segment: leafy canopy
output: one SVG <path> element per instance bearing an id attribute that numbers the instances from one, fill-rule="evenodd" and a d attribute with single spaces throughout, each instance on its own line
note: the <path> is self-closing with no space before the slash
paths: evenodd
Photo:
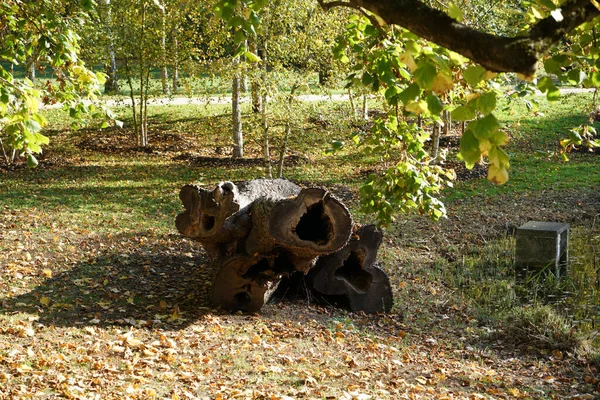
<path id="1" fill-rule="evenodd" d="M 5 157 L 10 159 L 7 150 L 15 155 L 27 156 L 29 166 L 37 166 L 37 160 L 34 155 L 42 152 L 42 146 L 48 144 L 49 140 L 40 130 L 48 123 L 39 110 L 43 104 L 59 102 L 70 108 L 71 116 L 80 120 L 88 113 L 100 115 L 92 104 L 86 105 L 81 100 L 92 98 L 97 94 L 99 85 L 104 82 L 104 74 L 91 72 L 78 57 L 78 37 L 72 26 L 81 23 L 92 5 L 92 1 L 82 1 L 81 7 L 76 3 L 53 0 L 42 0 L 34 2 L 26 2 L 15 0 L 7 0 L 0 3 L 0 30 L 2 39 L 0 43 L 0 143 Z M 29 79 L 16 79 L 11 71 L 11 65 L 24 67 L 30 65 L 53 69 L 57 78 L 55 82 L 48 81 L 44 87 L 37 86 Z"/>
<path id="2" fill-rule="evenodd" d="M 398 211 L 415 210 L 436 219 L 445 215 L 444 205 L 435 197 L 443 186 L 451 184 L 452 172 L 443 169 L 440 158 L 431 158 L 426 145 L 431 137 L 422 125 L 449 123 L 448 112 L 452 120 L 464 122 L 466 129 L 460 141 L 460 156 L 468 168 L 484 160 L 489 165 L 487 178 L 500 185 L 508 180 L 509 157 L 504 148 L 509 139 L 494 114 L 503 93 L 503 75 L 496 72 L 519 72 L 526 80 L 508 99 L 531 94 L 536 89 L 544 93 L 551 102 L 561 95 L 555 80 L 585 87 L 600 87 L 600 56 L 594 33 L 598 28 L 600 11 L 595 3 L 579 0 L 538 0 L 531 2 L 510 1 L 505 4 L 500 18 L 505 19 L 504 24 L 490 17 L 488 2 L 475 1 L 461 6 L 449 1 L 435 1 L 436 9 L 421 1 L 383 2 L 372 0 L 351 0 L 347 2 L 320 2 L 324 8 L 346 6 L 357 10 L 348 23 L 334 50 L 335 56 L 349 67 L 347 87 L 366 87 L 382 97 L 388 116 L 376 121 L 368 134 L 356 135 L 353 140 L 369 154 L 377 156 L 387 167 L 381 175 L 371 175 L 362 190 L 362 204 L 366 211 L 375 212 L 381 224 L 389 223 Z M 250 0 L 222 0 L 216 8 L 227 25 L 240 27 L 239 54 L 247 52 L 243 40 L 256 30 L 264 3 Z M 594 139 L 582 137 L 595 131 L 587 127 L 571 132 L 571 141 L 563 141 L 566 150 L 583 143 L 594 144 Z M 546 74 L 534 75 L 538 60 L 542 62 Z M 534 99 L 526 103 L 534 113 L 537 107 Z M 333 147 L 340 150 L 344 142 L 338 140 Z M 474 26 L 465 25 L 470 21 Z"/>

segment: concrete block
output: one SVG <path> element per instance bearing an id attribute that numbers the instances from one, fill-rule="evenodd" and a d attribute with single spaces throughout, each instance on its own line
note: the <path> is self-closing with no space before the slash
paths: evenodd
<path id="1" fill-rule="evenodd" d="M 548 268 L 547 271 L 552 272 L 557 276 L 565 274 L 567 270 L 568 256 L 569 225 L 565 223 L 530 221 L 518 228 L 516 235 L 516 263 L 518 268 L 529 270 L 537 271 Z"/>

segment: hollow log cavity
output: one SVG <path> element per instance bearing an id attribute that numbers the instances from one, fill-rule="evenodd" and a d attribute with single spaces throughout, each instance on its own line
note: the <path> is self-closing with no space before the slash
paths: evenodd
<path id="1" fill-rule="evenodd" d="M 344 261 L 341 267 L 335 270 L 334 274 L 335 278 L 343 280 L 353 288 L 357 293 L 364 293 L 368 292 L 373 282 L 373 276 L 364 269 L 364 263 L 365 257 L 364 252 L 360 250 L 350 252 L 349 256 Z"/>
<path id="2" fill-rule="evenodd" d="M 333 225 L 330 218 L 326 213 L 322 201 L 320 201 L 308 207 L 306 211 L 301 217 L 295 229 L 296 234 L 300 240 L 311 241 L 321 246 L 329 242 L 333 236 Z"/>

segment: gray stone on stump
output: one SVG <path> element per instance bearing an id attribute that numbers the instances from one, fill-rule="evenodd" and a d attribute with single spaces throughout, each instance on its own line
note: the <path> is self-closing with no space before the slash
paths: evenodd
<path id="1" fill-rule="evenodd" d="M 531 221 L 526 223 L 517 229 L 516 238 L 516 264 L 518 268 L 535 271 L 546 270 L 554 273 L 557 277 L 567 273 L 569 225 L 565 223 Z"/>

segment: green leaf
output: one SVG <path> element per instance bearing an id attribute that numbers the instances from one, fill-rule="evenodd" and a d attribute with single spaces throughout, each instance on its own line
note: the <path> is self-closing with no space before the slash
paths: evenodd
<path id="1" fill-rule="evenodd" d="M 345 143 L 345 142 L 337 140 L 333 140 L 332 143 L 332 147 L 334 150 L 338 150 L 344 147 Z"/>
<path id="2" fill-rule="evenodd" d="M 418 84 L 414 83 L 408 86 L 408 87 L 398 94 L 398 99 L 401 101 L 406 105 L 410 102 L 415 100 L 420 96 L 421 92 L 421 90 Z"/>
<path id="3" fill-rule="evenodd" d="M 534 0 L 536 4 L 547 7 L 548 8 L 551 10 L 553 10 L 557 7 L 556 6 L 552 1 L 553 0 Z"/>
<path id="4" fill-rule="evenodd" d="M 80 3 L 82 7 L 85 11 L 91 11 L 94 5 L 94 1 L 92 0 L 80 0 Z"/>
<path id="5" fill-rule="evenodd" d="M 555 60 L 551 58 L 549 58 L 544 61 L 544 68 L 547 73 L 554 74 L 558 74 L 561 72 L 560 69 L 560 64 Z"/>
<path id="6" fill-rule="evenodd" d="M 574 69 L 570 71 L 569 71 L 568 75 L 567 75 L 569 83 L 575 86 L 579 85 L 585 80 L 587 76 L 585 72 L 579 69 Z"/>
<path id="7" fill-rule="evenodd" d="M 240 56 L 246 52 L 247 48 L 245 44 L 245 43 L 241 42 L 234 53 L 233 58 L 239 57 Z"/>
<path id="8" fill-rule="evenodd" d="M 537 85 L 538 89 L 544 93 L 548 91 L 554 84 L 551 78 L 547 76 L 546 76 L 539 79 Z"/>
<path id="9" fill-rule="evenodd" d="M 463 20 L 463 14 L 462 9 L 453 3 L 449 3 L 448 8 L 448 15 L 452 18 L 460 22 Z"/>
<path id="10" fill-rule="evenodd" d="M 264 8 L 267 3 L 268 0 L 254 0 L 252 5 L 251 6 L 253 9 L 257 11 L 261 9 L 262 8 Z"/>
<path id="11" fill-rule="evenodd" d="M 405 49 L 409 52 L 415 57 L 421 53 L 422 49 L 422 48 L 416 41 L 412 40 L 408 40 L 405 44 Z"/>
<path id="12" fill-rule="evenodd" d="M 33 168 L 37 167 L 38 165 L 38 160 L 32 155 L 34 154 L 28 154 L 27 157 L 27 163 L 28 167 Z"/>
<path id="13" fill-rule="evenodd" d="M 480 160 L 481 154 L 479 148 L 479 142 L 471 130 L 467 130 L 461 138 L 460 143 L 460 154 L 462 158 L 465 162 L 466 167 L 470 169 Z"/>
<path id="14" fill-rule="evenodd" d="M 506 168 L 499 167 L 495 165 L 490 165 L 488 169 L 488 179 L 492 182 L 500 185 L 505 183 L 509 180 L 508 172 Z"/>
<path id="15" fill-rule="evenodd" d="M 422 88 L 426 89 L 430 89 L 437 76 L 437 70 L 435 66 L 431 63 L 426 61 L 421 64 L 417 68 L 414 73 L 414 79 Z"/>
<path id="16" fill-rule="evenodd" d="M 475 108 L 485 116 L 491 114 L 495 110 L 497 102 L 496 97 L 496 93 L 492 91 L 480 95 L 473 103 Z"/>
<path id="17" fill-rule="evenodd" d="M 490 163 L 498 167 L 503 168 L 507 168 L 510 166 L 509 157 L 507 153 L 500 147 L 494 146 L 490 151 L 488 157 Z"/>
<path id="18" fill-rule="evenodd" d="M 257 55 L 249 51 L 246 51 L 244 54 L 245 57 L 248 62 L 253 63 L 259 62 L 262 60 Z"/>
<path id="19" fill-rule="evenodd" d="M 242 26 L 243 25 L 245 21 L 241 16 L 237 15 L 238 16 L 234 16 L 229 22 L 229 26 L 237 28 Z M 236 33 L 237 35 L 237 32 Z"/>
<path id="20" fill-rule="evenodd" d="M 590 77 L 591 78 L 591 82 L 594 87 L 600 87 L 600 72 L 595 71 L 595 72 L 592 73 Z"/>
<path id="21" fill-rule="evenodd" d="M 393 105 L 397 104 L 397 96 L 395 99 L 395 97 L 398 93 L 398 88 L 394 85 L 387 88 L 384 94 L 384 96 L 388 104 Z"/>
<path id="22" fill-rule="evenodd" d="M 237 44 L 243 43 L 247 38 L 245 31 L 241 29 L 240 29 L 236 31 L 234 37 L 234 43 Z"/>
<path id="23" fill-rule="evenodd" d="M 374 80 L 373 76 L 367 72 L 365 72 L 362 76 L 362 77 L 361 81 L 363 85 L 367 86 L 373 82 Z"/>
<path id="24" fill-rule="evenodd" d="M 428 106 L 426 101 L 422 100 L 418 101 L 413 101 L 408 103 L 405 107 L 406 111 L 408 111 L 414 113 L 418 115 L 423 114 L 428 112 Z"/>
<path id="25" fill-rule="evenodd" d="M 49 138 L 44 135 L 43 135 L 40 133 L 36 133 L 34 136 L 36 142 L 42 145 L 48 145 L 49 143 Z"/>
<path id="26" fill-rule="evenodd" d="M 41 153 L 42 150 L 40 145 L 37 143 L 33 142 L 29 142 L 27 145 L 28 150 L 32 152 L 33 153 Z"/>
<path id="27" fill-rule="evenodd" d="M 483 79 L 485 75 L 486 69 L 478 65 L 472 66 L 463 71 L 463 75 L 468 84 L 475 88 Z"/>
<path id="28" fill-rule="evenodd" d="M 433 93 L 430 93 L 426 98 L 427 103 L 429 111 L 434 115 L 438 115 L 442 112 L 443 108 L 443 104 L 441 100 L 438 96 Z"/>
<path id="29" fill-rule="evenodd" d="M 458 107 L 451 112 L 451 117 L 453 120 L 460 121 L 466 121 L 473 120 L 476 116 L 476 112 L 471 106 L 467 105 L 463 105 Z"/>
<path id="30" fill-rule="evenodd" d="M 538 82 L 538 88 L 543 92 L 547 94 L 547 99 L 550 101 L 556 101 L 560 96 L 560 90 L 556 86 L 553 81 L 550 77 L 547 76 L 542 78 Z"/>
<path id="31" fill-rule="evenodd" d="M 489 115 L 472 122 L 469 124 L 467 129 L 473 132 L 474 135 L 479 139 L 488 139 L 500 128 L 500 124 L 496 118 L 493 114 L 489 114 Z"/>
<path id="32" fill-rule="evenodd" d="M 508 144 L 509 139 L 508 135 L 504 132 L 500 130 L 498 130 L 492 134 L 489 138 L 490 142 L 497 146 L 501 146 L 506 144 L 507 142 Z"/>
<path id="33" fill-rule="evenodd" d="M 548 101 L 557 101 L 560 97 L 560 90 L 555 86 L 553 86 L 547 93 L 547 97 Z"/>
<path id="34" fill-rule="evenodd" d="M 41 125 L 36 121 L 29 119 L 23 122 L 26 129 L 30 131 L 31 132 L 37 132 L 41 129 Z"/>

